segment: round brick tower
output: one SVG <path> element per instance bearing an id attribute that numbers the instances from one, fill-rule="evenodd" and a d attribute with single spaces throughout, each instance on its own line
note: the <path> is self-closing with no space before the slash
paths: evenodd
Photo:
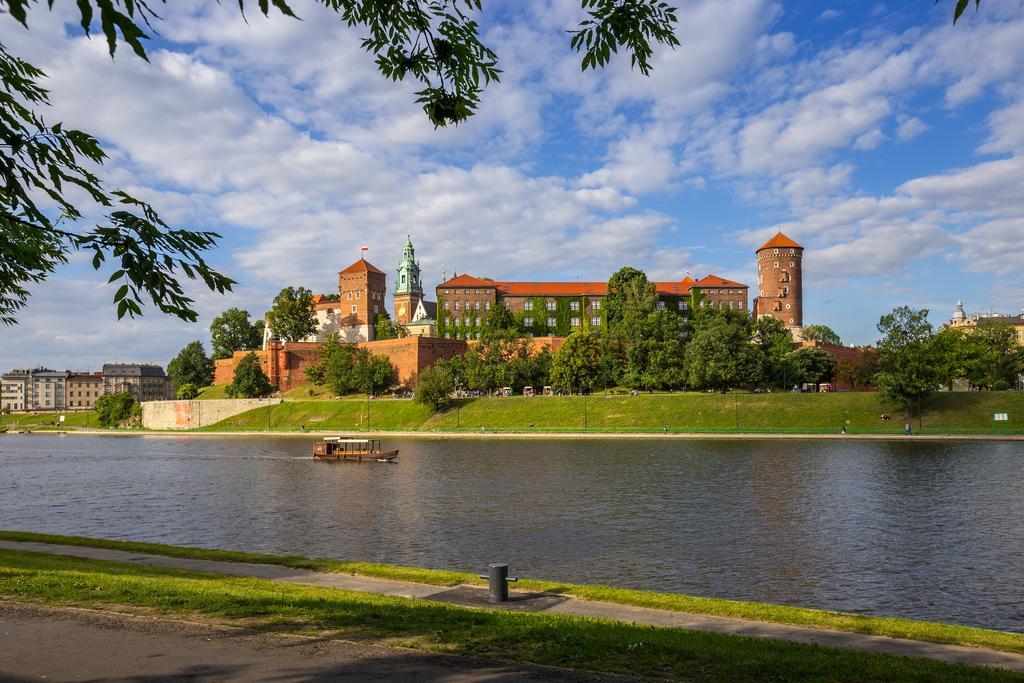
<path id="1" fill-rule="evenodd" d="M 780 231 L 756 251 L 758 271 L 758 296 L 755 307 L 757 317 L 772 316 L 783 322 L 786 327 L 798 331 L 803 325 L 802 278 L 802 265 L 803 247 Z"/>

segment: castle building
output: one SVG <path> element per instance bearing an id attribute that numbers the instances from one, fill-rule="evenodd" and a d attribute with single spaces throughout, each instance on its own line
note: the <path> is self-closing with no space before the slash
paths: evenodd
<path id="1" fill-rule="evenodd" d="M 409 235 L 404 246 L 402 260 L 398 266 L 394 300 L 395 323 L 406 325 L 412 321 L 420 302 L 423 298 L 423 290 L 420 278 L 420 265 L 415 259 L 415 252 Z"/>
<path id="2" fill-rule="evenodd" d="M 953 316 L 947 324 L 948 328 L 971 330 L 976 328 L 980 325 L 1001 323 L 1006 324 L 1013 328 L 1017 343 L 1024 346 L 1024 309 L 1019 315 L 1011 315 L 996 313 L 970 315 L 966 314 L 962 300 L 958 300 L 955 307 Z"/>
<path id="3" fill-rule="evenodd" d="M 803 327 L 802 278 L 802 265 L 803 247 L 780 231 L 756 250 L 758 277 L 758 295 L 754 302 L 754 312 L 757 318 L 768 316 L 776 317 L 788 328 L 795 332 L 795 337 L 799 338 L 799 329 Z"/>
<path id="4" fill-rule="evenodd" d="M 437 288 L 437 334 L 454 339 L 478 339 L 483 324 L 492 308 L 499 302 L 508 308 L 528 334 L 537 337 L 549 336 L 564 337 L 577 329 L 600 329 L 606 324 L 604 300 L 608 292 L 607 282 L 499 282 L 463 274 L 441 283 Z M 713 275 L 698 280 L 687 277 L 680 281 L 654 283 L 660 309 L 673 310 L 686 319 L 695 300 L 702 306 L 747 311 L 748 286 Z M 691 296 L 699 291 L 699 297 Z"/>

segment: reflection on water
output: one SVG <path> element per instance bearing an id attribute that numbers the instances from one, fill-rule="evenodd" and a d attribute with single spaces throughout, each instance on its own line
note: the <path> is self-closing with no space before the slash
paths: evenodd
<path id="1" fill-rule="evenodd" d="M 402 450 L 398 464 L 317 463 L 308 458 L 311 439 L 158 437 L 132 438 L 33 435 L 0 437 L 0 527 L 478 571 L 491 561 L 508 561 L 517 575 L 946 621 L 1024 631 L 1024 451 L 1015 443 L 968 443 L 768 441 L 388 441 Z"/>

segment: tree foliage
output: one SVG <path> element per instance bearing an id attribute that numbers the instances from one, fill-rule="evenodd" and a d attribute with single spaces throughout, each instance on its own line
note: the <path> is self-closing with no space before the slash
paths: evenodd
<path id="1" fill-rule="evenodd" d="M 838 360 L 836 364 L 835 377 L 837 381 L 849 384 L 854 391 L 867 388 L 874 385 L 876 375 L 878 371 L 878 360 L 877 353 L 871 349 L 865 349 L 852 358 Z"/>
<path id="2" fill-rule="evenodd" d="M 397 374 L 388 356 L 371 354 L 369 350 L 360 348 L 353 344 L 342 344 L 336 334 L 332 334 L 320 345 L 318 362 L 305 370 L 306 377 L 315 384 L 329 388 L 333 394 L 340 396 L 360 392 L 373 395 L 381 393 L 394 384 Z"/>
<path id="3" fill-rule="evenodd" d="M 753 341 L 760 353 L 762 365 L 762 381 L 772 386 L 785 388 L 792 381 L 787 372 L 786 358 L 793 350 L 793 340 L 791 332 L 786 328 L 783 322 L 773 316 L 763 316 L 753 321 L 752 326 Z"/>
<path id="4" fill-rule="evenodd" d="M 95 409 L 99 423 L 105 427 L 111 427 L 126 422 L 135 416 L 137 403 L 133 395 L 127 391 L 119 393 L 105 394 L 97 398 L 95 405 Z"/>
<path id="5" fill-rule="evenodd" d="M 393 321 L 387 312 L 382 312 L 377 315 L 374 330 L 374 340 L 387 340 L 408 337 L 410 333 L 407 327 Z"/>
<path id="6" fill-rule="evenodd" d="M 811 384 L 816 385 L 832 381 L 835 375 L 836 361 L 833 355 L 823 349 L 814 347 L 803 347 L 788 354 L 785 359 L 788 381 L 798 384 Z"/>
<path id="7" fill-rule="evenodd" d="M 194 384 L 186 383 L 178 387 L 176 391 L 176 398 L 180 400 L 192 400 L 198 396 L 198 389 Z"/>
<path id="8" fill-rule="evenodd" d="M 500 301 L 496 301 L 492 306 L 485 319 L 482 326 L 482 335 L 487 336 L 503 333 L 509 330 L 513 330 L 517 328 L 517 323 L 515 317 L 505 304 Z"/>
<path id="9" fill-rule="evenodd" d="M 708 310 L 697 318 L 693 334 L 686 346 L 685 362 L 688 384 L 694 388 L 724 390 L 735 387 L 756 385 L 762 380 L 763 362 L 757 346 L 751 342 L 749 320 L 726 311 Z"/>
<path id="10" fill-rule="evenodd" d="M 443 364 L 436 364 L 422 371 L 418 378 L 414 401 L 429 406 L 436 411 L 448 405 L 455 387 L 451 374 Z"/>
<path id="11" fill-rule="evenodd" d="M 213 319 L 210 326 L 213 360 L 229 358 L 237 351 L 258 349 L 262 344 L 264 325 L 263 320 L 250 321 L 250 312 L 237 308 L 229 308 Z"/>
<path id="12" fill-rule="evenodd" d="M 877 328 L 884 337 L 877 343 L 879 370 L 875 378 L 880 397 L 902 408 L 909 408 L 936 389 L 940 380 L 934 346 L 932 342 L 933 328 L 927 319 L 928 313 L 927 309 L 915 310 L 903 305 L 881 318 Z"/>
<path id="13" fill-rule="evenodd" d="M 312 292 L 308 289 L 300 287 L 288 287 L 281 290 L 274 298 L 271 309 L 267 315 L 267 323 L 273 333 L 286 341 L 296 342 L 312 335 L 317 331 L 317 322 L 314 309 Z"/>
<path id="14" fill-rule="evenodd" d="M 648 312 L 654 308 L 654 302 L 650 293 L 651 286 L 645 273 L 635 268 L 627 266 L 618 270 L 609 278 L 607 294 L 604 301 L 604 305 L 606 309 L 606 323 L 608 330 L 617 335 L 623 335 L 621 328 L 625 321 L 627 313 L 631 311 L 631 307 L 641 307 L 642 311 L 633 311 L 634 315 Z"/>
<path id="15" fill-rule="evenodd" d="M 274 393 L 275 389 L 262 369 L 255 352 L 250 352 L 241 359 L 235 370 L 233 379 L 226 389 L 226 394 L 231 398 L 260 398 L 268 396 Z"/>
<path id="16" fill-rule="evenodd" d="M 832 329 L 826 325 L 820 324 L 804 326 L 801 331 L 801 335 L 805 341 L 813 341 L 827 344 L 842 345 L 841 337 Z"/>
<path id="17" fill-rule="evenodd" d="M 180 386 L 190 383 L 196 387 L 205 387 L 211 385 L 213 381 L 214 369 L 213 361 L 206 355 L 202 342 L 197 340 L 189 343 L 168 363 L 167 371 L 174 381 L 175 385 Z"/>
<path id="18" fill-rule="evenodd" d="M 15 324 L 17 311 L 26 305 L 29 293 L 26 285 L 43 281 L 75 251 L 88 252 L 92 268 L 99 270 L 108 262 L 116 264 L 107 282 L 120 284 L 112 297 L 119 317 L 141 315 L 146 298 L 162 312 L 189 321 L 197 320 L 193 299 L 185 294 L 181 278 L 200 279 L 209 289 L 222 293 L 231 289 L 234 281 L 211 268 L 201 255 L 219 239 L 217 233 L 170 228 L 150 205 L 119 189 L 109 190 L 91 169 L 107 159 L 97 140 L 83 131 L 47 124 L 35 108 L 49 106 L 49 93 L 37 83 L 46 75 L 42 71 L 9 53 L 0 45 L 0 182 L 0 324 Z M 12 15 L 24 23 L 26 2 L 5 1 Z M 101 223 L 87 228 L 85 215 L 103 215 Z M 72 188 L 83 200 L 72 201 Z M 134 33 L 128 29 L 121 29 L 126 39 Z"/>
<path id="19" fill-rule="evenodd" d="M 554 387 L 568 391 L 573 391 L 589 388 L 600 382 L 601 372 L 602 348 L 601 337 L 597 333 L 578 330 L 569 335 L 552 359 L 550 383 Z"/>

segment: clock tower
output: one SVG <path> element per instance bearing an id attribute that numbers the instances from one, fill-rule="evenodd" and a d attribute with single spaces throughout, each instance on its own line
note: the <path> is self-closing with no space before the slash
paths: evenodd
<path id="1" fill-rule="evenodd" d="M 408 325 L 412 320 L 418 306 L 423 297 L 423 291 L 420 276 L 420 268 L 415 259 L 415 253 L 411 240 L 408 235 L 404 246 L 403 257 L 398 267 L 394 296 L 395 322 L 402 325 Z"/>

